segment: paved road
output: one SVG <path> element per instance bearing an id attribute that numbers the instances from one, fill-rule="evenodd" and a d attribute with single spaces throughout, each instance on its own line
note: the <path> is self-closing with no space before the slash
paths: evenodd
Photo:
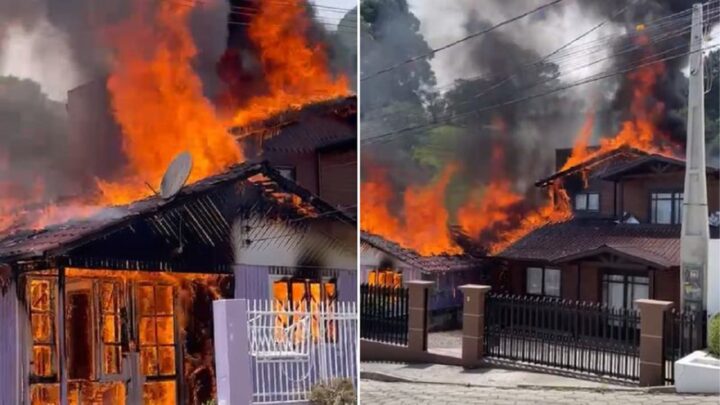
<path id="1" fill-rule="evenodd" d="M 526 404 L 565 404 L 574 405 L 615 404 L 630 405 L 641 404 L 654 405 L 658 404 L 667 405 L 680 404 L 707 405 L 720 403 L 720 398 L 716 396 L 686 396 L 671 394 L 620 391 L 608 392 L 586 391 L 588 390 L 519 389 L 487 388 L 437 384 L 397 383 L 389 383 L 362 379 L 360 400 L 363 405 L 368 404 L 390 405 L 413 404 L 492 404 L 503 405 Z"/>

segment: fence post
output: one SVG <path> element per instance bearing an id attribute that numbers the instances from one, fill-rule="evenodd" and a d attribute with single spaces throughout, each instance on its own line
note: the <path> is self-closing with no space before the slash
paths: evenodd
<path id="1" fill-rule="evenodd" d="M 408 290 L 409 297 L 408 308 L 408 349 L 415 351 L 427 351 L 428 322 L 428 301 L 429 291 L 435 282 L 427 281 L 413 280 L 406 283 Z"/>
<path id="2" fill-rule="evenodd" d="M 231 299 L 213 301 L 214 339 L 218 405 L 247 405 L 252 403 L 254 389 L 248 334 L 247 300 L 243 299 Z"/>
<path id="3" fill-rule="evenodd" d="M 464 297 L 463 306 L 463 324 L 462 347 L 462 359 L 463 367 L 469 368 L 478 366 L 484 354 L 485 297 L 491 286 L 469 284 L 460 287 Z"/>
<path id="4" fill-rule="evenodd" d="M 673 305 L 673 302 L 644 299 L 639 299 L 634 301 L 638 305 L 640 312 L 640 386 L 657 386 L 664 385 L 664 342 L 663 344 L 665 312 Z"/>

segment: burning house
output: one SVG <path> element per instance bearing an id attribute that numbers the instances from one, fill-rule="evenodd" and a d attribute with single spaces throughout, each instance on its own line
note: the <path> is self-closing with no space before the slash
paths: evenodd
<path id="1" fill-rule="evenodd" d="M 586 159 L 571 165 L 566 164 L 570 150 L 557 150 L 558 171 L 538 181 L 535 186 L 546 189 L 560 184 L 566 194 L 571 210 L 564 219 L 545 223 L 518 239 L 499 249 L 493 256 L 499 261 L 492 271 L 494 288 L 506 293 L 535 295 L 602 303 L 616 307 L 630 308 L 636 298 L 648 298 L 680 302 L 680 242 L 685 164 L 683 159 L 624 146 L 619 148 L 592 154 Z M 706 171 L 708 190 L 708 215 L 716 215 L 720 208 L 718 199 L 720 171 L 709 166 Z M 718 238 L 717 222 L 710 229 L 712 238 Z"/>
<path id="2" fill-rule="evenodd" d="M 140 397 L 146 403 L 202 403 L 214 396 L 214 363 L 212 337 L 212 300 L 224 297 L 269 298 L 304 303 L 355 298 L 355 221 L 264 163 L 245 163 L 184 187 L 173 198 L 151 197 L 128 205 L 108 208 L 88 218 L 32 231 L 18 231 L 0 239 L 1 284 L 0 315 L 6 325 L 0 333 L 3 377 L 0 390 L 9 403 L 58 403 L 63 395 L 72 403 L 87 402 L 136 403 Z"/>
<path id="3" fill-rule="evenodd" d="M 469 254 L 458 254 L 452 255 L 444 254 L 424 256 L 411 249 L 405 248 L 381 236 L 361 231 L 360 266 L 361 280 L 371 285 L 402 286 L 404 282 L 414 280 L 431 281 L 435 283 L 429 298 L 430 329 L 445 329 L 457 326 L 462 305 L 462 295 L 458 287 L 467 284 L 489 283 L 483 270 L 485 261 Z"/>

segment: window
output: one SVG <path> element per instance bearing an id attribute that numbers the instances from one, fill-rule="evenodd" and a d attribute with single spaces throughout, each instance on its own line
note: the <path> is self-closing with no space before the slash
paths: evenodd
<path id="1" fill-rule="evenodd" d="M 275 320 L 275 338 L 279 341 L 285 339 L 286 331 L 291 330 L 292 325 L 302 320 L 302 315 L 288 315 L 293 311 L 317 314 L 320 310 L 320 306 L 324 305 L 327 311 L 332 311 L 337 300 L 336 282 L 332 279 L 315 280 L 287 277 L 272 281 L 272 294 L 274 302 L 274 307 L 278 314 Z M 315 342 L 320 336 L 320 320 L 318 315 L 313 315 L 310 324 L 310 333 Z M 326 341 L 332 342 L 336 340 L 336 334 L 335 327 L 332 321 L 326 321 L 324 328 Z M 296 344 L 302 342 L 305 330 L 297 326 L 294 330 Z"/>
<path id="2" fill-rule="evenodd" d="M 575 195 L 575 211 L 599 211 L 599 193 L 579 193 Z"/>
<path id="3" fill-rule="evenodd" d="M 649 277 L 621 274 L 609 274 L 605 273 L 602 277 L 603 289 L 603 303 L 611 307 L 628 309 L 635 308 L 635 299 L 645 299 L 649 297 Z"/>
<path id="4" fill-rule="evenodd" d="M 175 341 L 173 287 L 169 285 L 153 284 L 141 284 L 138 288 L 138 298 L 140 319 L 139 324 L 139 336 L 141 364 L 141 369 L 144 375 L 149 377 L 170 376 L 175 375 Z"/>
<path id="5" fill-rule="evenodd" d="M 121 374 L 121 354 L 122 350 L 121 345 L 121 319 L 120 312 L 121 304 L 120 300 L 121 292 L 121 286 L 119 282 L 113 281 L 100 281 L 100 302 L 101 324 L 101 343 L 102 374 Z"/>
<path id="6" fill-rule="evenodd" d="M 31 372 L 34 376 L 41 377 L 51 377 L 56 375 L 55 338 L 55 284 L 51 279 L 39 278 L 33 278 L 29 280 L 28 294 L 30 298 L 29 303 L 29 308 L 31 320 L 32 340 L 32 359 Z"/>
<path id="7" fill-rule="evenodd" d="M 368 285 L 376 285 L 390 287 L 402 287 L 402 273 L 398 271 L 392 270 L 373 270 L 368 273 Z"/>
<path id="8" fill-rule="evenodd" d="M 680 224 L 682 220 L 682 214 L 683 192 L 665 192 L 663 193 L 651 193 L 651 205 L 650 209 L 651 223 L 662 224 Z"/>
<path id="9" fill-rule="evenodd" d="M 560 297 L 561 270 L 557 269 L 538 267 L 528 267 L 526 270 L 526 290 L 527 294 Z"/>

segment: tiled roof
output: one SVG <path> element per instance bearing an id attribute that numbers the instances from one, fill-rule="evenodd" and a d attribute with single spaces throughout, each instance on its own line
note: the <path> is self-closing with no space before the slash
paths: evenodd
<path id="1" fill-rule="evenodd" d="M 598 155 L 588 159 L 567 169 L 558 171 L 547 177 L 538 180 L 535 184 L 537 186 L 545 186 L 551 183 L 556 179 L 577 173 L 583 170 L 587 170 L 592 169 L 589 177 L 602 177 L 607 171 L 615 169 L 618 165 L 622 165 L 635 160 L 639 157 L 647 156 L 648 153 L 634 148 L 626 147 L 620 147 L 620 148 L 607 152 Z"/>
<path id="2" fill-rule="evenodd" d="M 532 232 L 514 243 L 496 255 L 496 257 L 519 260 L 533 260 L 551 262 L 562 262 L 607 252 L 629 257 L 663 268 L 680 265 L 680 225 L 636 224 L 617 223 L 607 220 L 589 220 L 573 219 L 566 222 L 548 224 Z"/>
<path id="3" fill-rule="evenodd" d="M 361 241 L 365 248 L 369 246 L 382 251 L 413 267 L 426 271 L 443 271 L 475 268 L 483 264 L 483 260 L 466 254 L 456 255 L 446 255 L 422 256 L 412 250 L 404 248 L 399 245 L 380 236 L 362 231 L 361 236 Z"/>
<path id="4" fill-rule="evenodd" d="M 296 196 L 288 205 L 297 212 L 297 216 L 318 215 L 334 218 L 354 225 L 354 220 L 295 183 L 283 177 L 265 162 L 259 163 L 245 163 L 233 166 L 223 173 L 206 178 L 182 188 L 172 200 L 165 200 L 158 196 L 150 197 L 125 206 L 109 207 L 88 218 L 50 226 L 40 230 L 23 230 L 0 236 L 0 261 L 6 261 L 47 255 L 57 250 L 86 243 L 97 237 L 107 235 L 111 233 L 139 217 L 150 216 L 166 208 L 174 207 L 196 198 L 219 185 L 238 180 L 249 179 L 255 184 L 262 187 L 264 196 L 268 199 L 279 199 L 289 195 Z M 209 221 L 217 216 L 206 215 Z M 197 217 L 205 213 L 198 212 Z"/>

